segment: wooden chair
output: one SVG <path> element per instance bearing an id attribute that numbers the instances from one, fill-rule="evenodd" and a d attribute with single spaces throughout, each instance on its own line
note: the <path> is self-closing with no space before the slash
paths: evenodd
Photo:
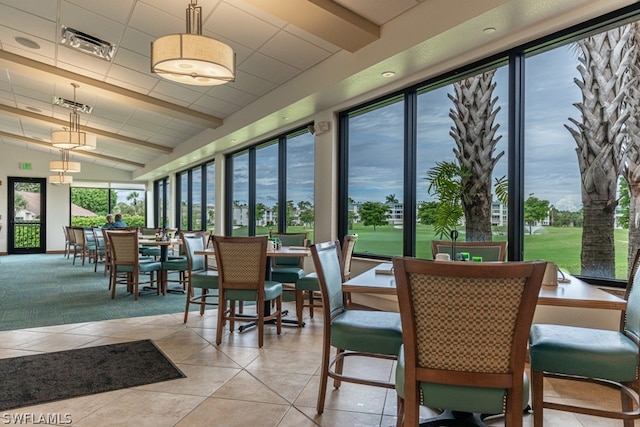
<path id="1" fill-rule="evenodd" d="M 391 312 L 356 310 L 347 310 L 345 295 L 342 291 L 343 276 L 342 253 L 339 240 L 312 245 L 311 250 L 323 300 L 323 346 L 320 383 L 317 404 L 317 414 L 323 414 L 328 378 L 334 378 L 334 387 L 338 389 L 343 381 L 353 383 L 386 388 L 394 388 L 394 383 L 386 380 L 358 377 L 343 373 L 344 359 L 348 357 L 366 357 L 395 361 L 402 342 L 402 334 L 399 314 Z M 331 357 L 331 347 L 336 347 L 336 355 Z"/>
<path id="2" fill-rule="evenodd" d="M 397 257 L 393 259 L 402 326 L 403 348 L 398 358 L 396 373 L 396 390 L 398 394 L 398 426 L 418 426 L 419 405 L 445 410 L 447 415 L 462 413 L 474 418 L 472 413 L 505 414 L 505 426 L 523 426 L 523 408 L 528 404 L 528 387 L 525 393 L 524 367 L 527 351 L 527 340 L 546 264 L 541 261 L 492 264 L 463 262 L 441 262 Z M 445 415 L 421 425 L 443 425 Z M 476 415 L 476 425 L 484 425 Z"/>
<path id="3" fill-rule="evenodd" d="M 116 289 L 116 285 L 123 283 L 127 285 L 128 292 L 133 293 L 136 301 L 139 295 L 140 274 L 145 273 L 149 273 L 150 277 L 149 283 L 153 285 L 155 281 L 158 295 L 160 292 L 160 287 L 157 280 L 154 281 L 154 277 L 158 279 L 162 265 L 160 262 L 139 262 L 138 234 L 137 231 L 126 231 L 104 230 L 104 234 L 108 236 L 107 239 L 110 252 L 110 287 L 113 300 L 115 297 Z"/>
<path id="4" fill-rule="evenodd" d="M 272 280 L 284 283 L 296 284 L 298 280 L 304 276 L 304 270 L 303 266 L 304 258 L 292 257 L 272 257 L 272 263 L 271 268 Z M 283 246 L 309 246 L 308 233 L 270 233 L 270 238 L 279 238 Z"/>
<path id="5" fill-rule="evenodd" d="M 69 226 L 62 225 L 64 226 L 62 226 L 65 239 L 65 243 L 64 254 L 65 258 L 69 258 L 70 253 L 72 245 L 72 237 L 70 237 L 70 233 Z"/>
<path id="6" fill-rule="evenodd" d="M 266 265 L 267 237 L 234 237 L 214 236 L 214 247 L 218 270 L 218 291 L 219 297 L 218 320 L 216 334 L 216 345 L 220 344 L 222 340 L 222 333 L 227 321 L 231 322 L 229 330 L 233 331 L 235 322 L 257 322 L 259 347 L 263 346 L 265 321 L 275 321 L 278 336 L 281 332 L 282 318 L 282 284 L 278 282 L 265 280 Z M 244 313 L 240 315 L 235 312 L 235 301 L 255 301 L 255 317 Z M 276 304 L 275 311 L 271 310 L 269 315 L 265 314 L 265 305 L 274 300 Z"/>
<path id="7" fill-rule="evenodd" d="M 628 307 L 622 312 L 619 331 L 603 330 L 569 326 L 545 324 L 536 324 L 531 328 L 530 341 L 530 357 L 531 361 L 534 427 L 543 427 L 543 408 L 622 420 L 625 427 L 633 427 L 635 419 L 640 419 L 640 383 L 639 379 L 640 365 L 640 275 L 638 271 L 640 267 L 640 250 L 635 257 L 627 284 L 625 295 Z M 600 386 L 619 390 L 621 397 L 621 410 L 612 410 L 600 407 L 572 404 L 569 399 L 548 401 L 544 399 L 544 384 L 549 379 L 569 380 L 569 384 L 588 382 Z"/>
<path id="8" fill-rule="evenodd" d="M 195 251 L 204 250 L 208 237 L 208 233 L 202 232 L 194 233 L 180 233 L 180 238 L 185 249 L 185 253 L 187 261 L 188 279 L 188 283 L 186 303 L 184 318 L 184 323 L 188 321 L 189 308 L 191 304 L 197 304 L 200 308 L 200 316 L 204 314 L 206 306 L 218 306 L 218 272 L 208 268 L 206 255 L 195 255 Z M 195 295 L 195 289 L 200 289 L 200 295 Z M 217 291 L 210 294 L 209 291 Z"/>
<path id="9" fill-rule="evenodd" d="M 74 235 L 73 242 L 73 259 L 72 263 L 74 266 L 77 256 L 81 257 L 82 265 L 85 265 L 85 261 L 87 258 L 91 259 L 91 252 L 92 248 L 95 249 L 95 245 L 90 245 L 87 240 L 87 235 L 84 227 L 71 227 L 71 231 Z"/>
<path id="10" fill-rule="evenodd" d="M 321 298 L 315 294 L 320 292 L 320 286 L 318 280 L 317 272 L 312 272 L 299 279 L 296 284 L 296 314 L 299 326 L 303 326 L 303 311 L 304 307 L 309 307 L 310 314 L 310 318 L 314 318 L 314 308 L 322 306 Z M 345 235 L 341 249 L 341 253 L 343 269 L 343 281 L 348 280 L 351 276 L 352 255 L 357 239 L 357 234 Z M 309 302 L 305 303 L 305 296 L 307 296 Z M 349 295 L 347 295 L 347 300 L 350 300 Z"/>
<path id="11" fill-rule="evenodd" d="M 456 254 L 463 252 L 468 252 L 471 257 L 482 257 L 482 261 L 506 261 L 507 251 L 507 241 L 483 242 L 455 242 L 455 254 L 452 254 L 452 241 L 442 241 L 434 240 L 431 242 L 432 256 L 435 259 L 436 254 L 441 253 L 446 253 L 450 255 L 452 260 L 456 260 Z"/>
<path id="12" fill-rule="evenodd" d="M 103 234 L 103 230 L 101 228 L 93 227 L 92 232 L 94 240 L 95 248 L 94 272 L 97 272 L 98 263 L 102 261 L 105 262 L 106 256 L 106 252 L 105 239 Z"/>

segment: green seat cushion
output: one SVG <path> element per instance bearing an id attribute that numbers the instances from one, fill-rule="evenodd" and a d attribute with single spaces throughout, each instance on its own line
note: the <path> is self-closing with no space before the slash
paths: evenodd
<path id="1" fill-rule="evenodd" d="M 395 312 L 359 310 L 348 310 L 332 320 L 331 327 L 331 344 L 337 348 L 354 351 L 369 352 L 396 356 L 402 344 L 402 332 L 400 314 Z"/>
<path id="2" fill-rule="evenodd" d="M 278 282 L 285 283 L 295 283 L 304 276 L 304 270 L 297 265 L 295 266 L 276 266 L 272 267 L 271 274 L 271 279 Z"/>
<path id="3" fill-rule="evenodd" d="M 252 290 L 227 290 L 225 295 L 227 300 L 252 301 L 257 301 L 257 292 Z M 270 281 L 265 281 L 265 302 L 276 298 L 282 294 L 282 285 L 280 282 Z"/>
<path id="4" fill-rule="evenodd" d="M 631 381 L 635 379 L 638 362 L 638 348 L 633 341 L 618 331 L 603 330 L 569 326 L 541 324 L 534 324 L 531 329 L 530 336 L 530 357 L 532 370 L 574 375 L 618 381 Z"/>
<path id="5" fill-rule="evenodd" d="M 296 289 L 300 290 L 313 291 L 319 291 L 320 289 L 317 273 L 313 272 L 299 279 L 296 283 Z"/>
<path id="6" fill-rule="evenodd" d="M 192 273 L 191 279 L 191 283 L 192 287 L 198 288 L 211 289 L 218 289 L 218 271 L 207 270 L 202 272 Z"/>
<path id="7" fill-rule="evenodd" d="M 437 409 L 486 414 L 498 414 L 503 413 L 503 401 L 507 389 L 495 389 L 497 388 L 459 386 L 421 382 L 419 385 L 422 397 L 421 405 Z M 395 385 L 397 394 L 404 398 L 404 347 L 402 346 L 398 356 Z M 524 389 L 523 394 L 523 409 L 527 408 L 529 401 L 529 383 L 528 376 L 523 372 Z"/>
<path id="8" fill-rule="evenodd" d="M 152 256 L 159 257 L 161 254 L 161 249 L 157 247 L 142 247 L 139 252 L 143 255 L 146 256 Z"/>
<path id="9" fill-rule="evenodd" d="M 167 270 L 178 270 L 183 271 L 187 270 L 187 260 L 185 259 L 170 259 L 167 261 L 162 262 L 162 269 Z"/>
<path id="10" fill-rule="evenodd" d="M 159 262 L 139 262 L 138 268 L 140 272 L 144 272 L 142 273 L 148 272 L 157 271 L 162 268 L 162 264 Z M 117 265 L 116 268 L 117 272 L 121 273 L 124 272 L 134 272 L 134 266 L 130 265 Z"/>

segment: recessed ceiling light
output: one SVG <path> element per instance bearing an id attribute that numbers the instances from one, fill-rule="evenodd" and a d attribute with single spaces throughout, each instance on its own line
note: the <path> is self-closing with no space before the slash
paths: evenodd
<path id="1" fill-rule="evenodd" d="M 395 72 L 391 71 L 384 71 L 386 72 L 382 72 L 381 75 L 386 78 L 389 78 L 395 76 Z"/>
<path id="2" fill-rule="evenodd" d="M 19 36 L 14 38 L 15 41 L 19 44 L 25 47 L 32 49 L 40 49 L 40 45 L 34 41 L 30 39 L 23 37 Z"/>
<path id="3" fill-rule="evenodd" d="M 491 34 L 496 32 L 496 28 L 494 27 L 486 27 L 488 28 L 484 28 L 483 31 L 486 34 Z"/>

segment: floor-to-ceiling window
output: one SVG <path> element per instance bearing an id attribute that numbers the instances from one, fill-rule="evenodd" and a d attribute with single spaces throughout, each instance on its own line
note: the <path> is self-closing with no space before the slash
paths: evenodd
<path id="1" fill-rule="evenodd" d="M 154 206 L 154 224 L 150 224 L 154 227 L 159 227 L 163 228 L 170 227 L 171 223 L 168 213 L 168 206 L 170 206 L 170 195 L 171 197 L 169 179 L 166 177 L 159 180 L 154 181 L 154 197 L 155 201 Z"/>
<path id="2" fill-rule="evenodd" d="M 178 201 L 177 212 L 179 212 L 177 227 L 183 230 L 205 230 L 214 231 L 215 209 L 215 166 L 214 162 L 208 162 L 188 169 L 177 174 L 177 185 Z"/>
<path id="3" fill-rule="evenodd" d="M 600 279 L 626 279 L 630 261 L 640 247 L 640 173 L 640 129 L 638 125 L 640 94 L 638 89 L 640 46 L 640 27 L 627 16 L 616 25 L 610 15 L 590 28 L 578 27 L 482 61 L 340 113 L 341 156 L 340 187 L 347 189 L 341 204 L 340 232 L 359 232 L 357 253 L 366 256 L 408 255 L 431 258 L 430 239 L 449 239 L 451 230 L 457 231 L 459 240 L 508 240 L 510 259 L 544 259 L 557 262 L 561 269 L 573 274 Z"/>
<path id="4" fill-rule="evenodd" d="M 227 157 L 227 201 L 227 233 L 240 236 L 257 235 L 265 235 L 271 232 L 291 232 L 306 231 L 313 240 L 313 210 L 314 154 L 313 135 L 304 127 L 257 144 Z"/>

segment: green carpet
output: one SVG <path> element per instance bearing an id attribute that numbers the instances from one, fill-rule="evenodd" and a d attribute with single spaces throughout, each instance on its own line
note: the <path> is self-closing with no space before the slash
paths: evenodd
<path id="1" fill-rule="evenodd" d="M 0 359 L 0 411 L 98 393 L 186 377 L 149 339 L 125 343 L 100 346 L 12 358 Z"/>
<path id="2" fill-rule="evenodd" d="M 8 330 L 113 319 L 184 312 L 186 300 L 185 294 L 168 294 L 164 296 L 157 296 L 155 291 L 141 291 L 141 295 L 136 302 L 132 295 L 127 293 L 125 286 L 118 286 L 115 299 L 111 300 L 111 294 L 108 288 L 108 277 L 103 276 L 103 265 L 99 264 L 97 274 L 93 264 L 72 265 L 70 260 L 59 254 L 34 254 L 0 256 L 0 330 Z"/>

